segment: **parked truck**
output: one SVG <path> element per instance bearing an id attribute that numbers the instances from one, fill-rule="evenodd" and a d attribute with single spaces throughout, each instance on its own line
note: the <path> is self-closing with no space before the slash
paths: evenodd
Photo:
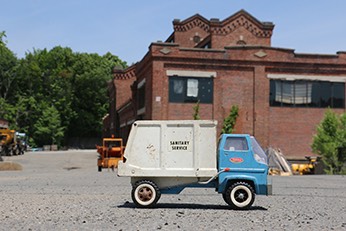
<path id="1" fill-rule="evenodd" d="M 217 140 L 216 131 L 217 121 L 194 120 L 190 121 L 137 121 L 133 123 L 123 158 L 118 164 L 118 176 L 130 176 L 132 187 L 131 197 L 137 207 L 153 207 L 160 198 L 161 194 L 178 194 L 187 187 L 215 188 L 216 192 L 222 194 L 224 201 L 234 209 L 248 209 L 253 203 L 256 195 L 271 195 L 271 185 L 267 183 L 268 168 L 266 155 L 254 137 L 246 134 L 223 134 Z"/>

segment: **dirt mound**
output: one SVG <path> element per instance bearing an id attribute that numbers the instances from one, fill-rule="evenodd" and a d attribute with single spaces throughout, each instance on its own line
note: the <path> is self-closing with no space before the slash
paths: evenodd
<path id="1" fill-rule="evenodd" d="M 11 171 L 22 170 L 22 166 L 20 164 L 12 162 L 0 162 L 0 171 Z"/>

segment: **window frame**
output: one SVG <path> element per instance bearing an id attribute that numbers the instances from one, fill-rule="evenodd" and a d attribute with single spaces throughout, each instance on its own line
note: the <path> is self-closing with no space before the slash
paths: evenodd
<path id="1" fill-rule="evenodd" d="M 146 81 L 144 78 L 137 86 L 137 115 L 140 115 L 145 113 L 146 103 Z"/>
<path id="2" fill-rule="evenodd" d="M 346 88 L 345 86 L 345 82 L 320 81 L 316 80 L 298 79 L 291 80 L 275 79 L 270 79 L 270 86 L 269 103 L 270 107 L 297 107 L 320 108 L 345 108 L 345 92 Z M 299 84 L 304 83 L 306 86 L 306 97 L 307 99 L 305 103 L 296 103 L 297 82 Z M 291 88 L 293 88 L 293 92 L 291 89 L 291 96 L 290 96 L 293 100 L 289 103 L 288 101 L 284 102 L 283 91 L 283 84 L 290 84 Z M 281 88 L 279 92 L 281 92 L 281 101 L 276 99 L 278 99 L 277 94 L 278 91 L 277 88 L 279 85 Z M 341 94 L 336 94 L 341 91 L 344 92 Z M 322 87 L 326 90 L 321 90 Z"/>
<path id="3" fill-rule="evenodd" d="M 196 103 L 198 102 L 206 104 L 213 104 L 214 98 L 214 78 L 210 77 L 185 76 L 180 76 L 174 75 L 172 76 L 168 76 L 169 80 L 168 79 L 169 91 L 169 103 Z M 182 84 L 182 89 L 177 89 L 180 87 L 174 84 L 178 84 L 179 80 Z M 194 83 L 196 87 L 197 85 L 197 90 L 192 88 Z M 190 88 L 188 87 L 190 82 Z M 198 96 L 192 96 L 196 94 Z M 179 93 L 176 92 L 179 90 Z"/>
<path id="4" fill-rule="evenodd" d="M 236 152 L 248 152 L 250 148 L 247 141 L 246 137 L 235 137 L 231 136 L 226 138 L 223 148 L 223 150 L 227 151 Z M 241 149 L 239 148 L 238 150 L 237 146 L 238 148 L 240 144 L 241 142 L 242 147 Z M 239 142 L 239 143 L 235 143 L 238 142 Z M 234 146 L 231 146 L 232 145 Z"/>

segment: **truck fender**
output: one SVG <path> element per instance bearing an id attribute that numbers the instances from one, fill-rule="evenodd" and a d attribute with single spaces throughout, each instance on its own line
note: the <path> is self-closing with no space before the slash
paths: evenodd
<path id="1" fill-rule="evenodd" d="M 236 182 L 245 182 L 251 185 L 256 193 L 259 192 L 259 187 L 256 178 L 251 176 L 245 175 L 240 175 L 234 176 L 230 175 L 232 176 L 224 176 L 221 182 L 219 182 L 219 186 L 218 191 L 219 193 L 223 193 L 230 185 Z"/>

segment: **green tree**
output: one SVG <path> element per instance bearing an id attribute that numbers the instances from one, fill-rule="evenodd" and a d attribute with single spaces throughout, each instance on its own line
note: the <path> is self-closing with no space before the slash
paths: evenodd
<path id="1" fill-rule="evenodd" d="M 32 145 L 48 144 L 52 142 L 64 144 L 71 137 L 94 137 L 101 136 L 102 126 L 102 120 L 108 109 L 107 83 L 113 78 L 112 71 L 115 66 L 121 66 L 125 68 L 127 64 L 110 53 L 101 56 L 97 54 L 75 53 L 69 48 L 57 46 L 50 50 L 45 49 L 41 50 L 35 49 L 31 52 L 26 53 L 25 58 L 18 60 L 13 53 L 6 47 L 5 33 L 1 31 L 0 36 L 0 117 L 7 119 L 10 124 L 11 128 L 27 133 L 32 139 Z M 57 137 L 53 137 L 54 141 L 48 140 L 48 135 L 44 135 L 49 127 L 43 111 L 51 117 L 54 115 L 52 107 L 58 112 L 58 124 L 54 118 Z"/>
<path id="2" fill-rule="evenodd" d="M 346 113 L 343 113 L 340 118 L 340 127 L 338 135 L 339 146 L 338 149 L 338 158 L 340 162 L 341 164 L 342 162 L 342 166 L 340 166 L 341 170 L 340 171 L 341 174 L 346 174 L 346 169 L 345 165 L 346 161 Z"/>
<path id="3" fill-rule="evenodd" d="M 199 109 L 200 111 L 200 102 L 199 99 L 195 106 L 193 106 L 194 113 L 193 114 L 193 119 L 196 120 L 200 120 Z"/>
<path id="4" fill-rule="evenodd" d="M 330 109 L 328 109 L 325 114 L 324 118 L 318 126 L 317 129 L 317 134 L 313 137 L 312 151 L 322 156 L 322 160 L 326 167 L 325 172 L 328 174 L 338 174 L 342 173 L 344 164 L 346 160 L 346 152 L 345 154 L 346 146 L 346 114 L 339 116 Z"/>
<path id="5" fill-rule="evenodd" d="M 9 121 L 9 122 L 14 121 L 15 108 L 16 107 L 12 105 L 6 102 L 7 101 L 3 98 L 0 98 L 0 118 L 3 118 Z"/>
<path id="6" fill-rule="evenodd" d="M 15 84 L 18 94 L 14 96 L 12 100 L 14 105 L 17 105 L 18 109 L 16 119 L 11 123 L 17 124 L 16 129 L 25 132 L 29 137 L 33 137 L 31 145 L 36 146 L 36 144 L 47 144 L 46 137 L 37 135 L 37 127 L 31 125 L 38 121 L 42 115 L 42 111 L 48 106 L 41 106 L 44 105 L 52 105 L 59 111 L 61 122 L 61 127 L 66 128 L 70 121 L 70 117 L 74 115 L 71 109 L 71 95 L 72 93 L 70 80 L 63 74 L 67 68 L 68 69 L 71 62 L 65 60 L 71 60 L 73 57 L 71 49 L 67 48 L 55 47 L 51 51 L 43 50 L 35 50 L 31 53 L 27 53 L 25 58 L 20 61 Z"/>
<path id="7" fill-rule="evenodd" d="M 16 74 L 18 61 L 16 57 L 12 51 L 7 48 L 7 41 L 3 40 L 7 37 L 6 36 L 5 32 L 0 32 L 0 118 L 3 118 L 9 121 L 11 128 L 15 128 L 16 127 L 14 123 L 16 117 L 17 109 L 12 98 L 15 91 L 14 86 L 14 82 L 16 78 Z"/>
<path id="8" fill-rule="evenodd" d="M 16 72 L 17 64 L 18 60 L 14 54 L 11 50 L 7 48 L 7 42 L 3 39 L 7 37 L 6 36 L 5 32 L 0 32 L 0 98 L 7 100 L 8 97 L 11 91 L 10 92 L 11 88 L 13 82 L 16 77 Z"/>
<path id="9" fill-rule="evenodd" d="M 237 118 L 239 115 L 238 110 L 239 112 L 239 109 L 237 105 L 234 105 L 231 107 L 230 114 L 224 119 L 223 126 L 221 133 L 224 134 L 229 134 L 233 132 L 234 128 Z"/>
<path id="10" fill-rule="evenodd" d="M 60 115 L 57 109 L 53 106 L 47 106 L 43 105 L 44 109 L 43 110 L 42 115 L 34 125 L 35 129 L 35 133 L 34 134 L 36 139 L 40 142 L 39 145 L 50 144 L 56 144 L 60 145 L 61 139 L 64 135 L 64 129 L 61 125 Z"/>

